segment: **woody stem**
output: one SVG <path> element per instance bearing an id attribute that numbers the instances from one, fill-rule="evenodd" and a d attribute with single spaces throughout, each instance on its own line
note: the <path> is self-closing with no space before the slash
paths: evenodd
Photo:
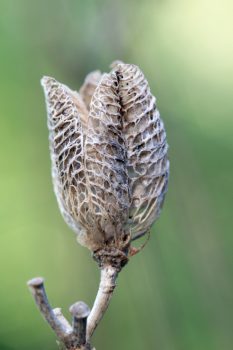
<path id="1" fill-rule="evenodd" d="M 99 287 L 97 295 L 93 306 L 90 314 L 87 320 L 87 341 L 89 341 L 92 335 L 103 316 L 108 306 L 114 290 L 116 286 L 116 280 L 118 273 L 117 269 L 112 266 L 108 265 L 101 268 L 101 274 Z"/>

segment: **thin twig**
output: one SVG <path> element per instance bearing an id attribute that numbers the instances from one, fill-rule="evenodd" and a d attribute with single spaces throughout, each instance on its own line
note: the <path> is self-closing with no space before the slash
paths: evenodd
<path id="1" fill-rule="evenodd" d="M 72 327 L 63 315 L 60 308 L 52 309 L 50 305 L 45 291 L 43 278 L 35 278 L 29 281 L 28 284 L 36 303 L 42 315 L 55 332 L 58 338 L 65 346 L 66 350 L 91 350 L 90 339 L 93 333 L 103 316 L 108 306 L 116 285 L 116 280 L 119 269 L 110 265 L 106 265 L 101 268 L 101 273 L 99 289 L 91 312 L 86 304 L 82 302 L 77 302 L 70 307 L 70 311 L 73 317 Z"/>
<path id="2" fill-rule="evenodd" d="M 90 313 L 90 309 L 89 308 L 84 302 L 80 301 L 72 305 L 69 310 L 71 313 L 73 317 L 73 321 L 72 325 L 74 337 L 75 335 L 77 339 L 80 346 L 87 344 L 86 343 L 86 333 L 87 319 Z"/>
<path id="3" fill-rule="evenodd" d="M 103 316 L 108 306 L 114 290 L 116 285 L 116 280 L 118 272 L 116 268 L 109 265 L 110 266 L 104 266 L 101 270 L 101 275 L 99 288 L 93 307 L 89 316 L 87 320 L 87 341 L 89 341 L 93 333 Z"/>
<path id="4" fill-rule="evenodd" d="M 63 315 L 60 308 L 52 309 L 50 305 L 45 291 L 43 278 L 38 277 L 28 281 L 28 286 L 41 313 L 45 319 L 49 324 L 56 334 L 60 343 L 64 344 L 66 350 L 91 350 L 90 342 L 86 342 L 86 332 L 87 318 L 90 312 L 89 308 L 85 303 L 81 302 L 76 303 L 70 307 L 70 311 L 73 316 L 73 322 L 72 327 Z"/>
<path id="5" fill-rule="evenodd" d="M 60 339 L 65 339 L 70 332 L 71 328 L 71 326 L 67 327 L 68 322 L 69 321 L 65 320 L 64 315 L 57 317 L 50 305 L 45 291 L 43 278 L 39 277 L 29 280 L 28 285 L 34 298 L 37 305 L 41 313 L 45 319 L 47 321 L 58 337 Z M 62 322 L 62 320 L 64 320 L 67 322 Z M 61 315 L 61 310 L 60 313 Z"/>
<path id="6" fill-rule="evenodd" d="M 72 328 L 70 324 L 64 316 L 61 311 L 61 308 L 54 308 L 53 311 L 58 320 L 67 328 L 68 333 L 72 333 Z"/>

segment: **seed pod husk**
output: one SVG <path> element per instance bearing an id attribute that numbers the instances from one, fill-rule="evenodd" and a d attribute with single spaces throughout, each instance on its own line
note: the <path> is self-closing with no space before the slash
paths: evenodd
<path id="1" fill-rule="evenodd" d="M 108 73 L 93 72 L 86 79 L 79 93 L 71 90 L 66 86 L 51 78 L 46 77 L 41 81 L 44 88 L 47 106 L 50 147 L 52 163 L 52 173 L 55 192 L 62 215 L 69 226 L 76 232 L 79 242 L 94 252 L 101 250 L 117 250 L 126 252 L 126 242 L 145 234 L 159 216 L 167 189 L 169 166 L 167 155 L 168 148 L 164 126 L 156 105 L 156 99 L 151 93 L 148 83 L 143 74 L 136 65 L 120 63 L 115 64 L 112 71 Z"/>

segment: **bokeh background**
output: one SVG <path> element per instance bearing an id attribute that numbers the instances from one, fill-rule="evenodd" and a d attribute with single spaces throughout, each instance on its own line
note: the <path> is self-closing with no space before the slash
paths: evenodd
<path id="1" fill-rule="evenodd" d="M 68 318 L 68 306 L 80 299 L 92 305 L 98 285 L 99 272 L 88 251 L 76 243 L 74 234 L 66 226 L 60 215 L 51 184 L 45 106 L 39 80 L 44 75 L 50 75 L 78 90 L 87 72 L 97 69 L 108 72 L 111 61 L 118 59 L 139 65 L 148 79 L 166 126 L 170 150 L 171 171 L 169 189 L 161 218 L 154 226 L 150 241 L 144 250 L 132 259 L 120 276 L 113 300 L 93 339 L 96 349 L 211 350 L 231 350 L 233 345 L 233 309 L 232 207 L 233 147 L 232 137 L 233 117 L 233 2 L 229 0 L 143 0 L 39 0 L 0 0 L 0 145 L 1 158 L 0 205 L 0 350 L 57 350 L 54 335 L 37 310 L 26 286 L 26 280 L 38 275 L 44 276 L 50 301 L 54 307 L 60 305 Z"/>

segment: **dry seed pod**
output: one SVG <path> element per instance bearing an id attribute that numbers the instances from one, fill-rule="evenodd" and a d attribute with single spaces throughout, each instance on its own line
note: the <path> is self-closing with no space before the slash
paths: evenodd
<path id="1" fill-rule="evenodd" d="M 100 81 L 101 77 L 102 76 L 100 71 L 96 71 L 89 73 L 86 77 L 84 83 L 80 89 L 79 92 L 89 112 L 91 100 L 95 90 L 97 86 Z"/>
<path id="2" fill-rule="evenodd" d="M 106 243 L 120 248 L 126 233 L 123 228 L 123 224 L 127 221 L 129 206 L 129 191 L 127 171 L 125 165 L 127 161 L 126 156 L 126 151 L 122 127 L 121 107 L 118 92 L 118 82 L 116 74 L 104 74 L 94 93 L 91 103 L 88 124 L 88 130 L 85 145 L 85 161 L 86 177 L 88 193 L 88 213 L 92 218 L 92 226 L 90 229 L 95 236 L 98 231 L 103 244 Z"/>
<path id="3" fill-rule="evenodd" d="M 52 165 L 52 175 L 55 193 L 58 201 L 59 207 L 64 218 L 67 223 L 73 230 L 81 235 L 85 233 L 85 221 L 82 216 L 83 212 L 79 208 L 83 206 L 86 196 L 86 185 L 84 165 L 84 148 L 83 148 L 85 133 L 85 126 L 88 116 L 87 110 L 83 102 L 78 94 L 72 91 L 66 86 L 49 77 L 44 77 L 41 82 L 45 92 L 47 107 L 50 148 Z"/>
<path id="4" fill-rule="evenodd" d="M 39 310 L 56 334 L 61 344 L 67 350 L 91 350 L 91 337 L 106 311 L 115 288 L 117 275 L 128 260 L 128 256 L 135 254 L 138 250 L 130 246 L 131 241 L 145 234 L 159 215 L 167 187 L 169 167 L 165 129 L 156 106 L 156 102 L 150 91 L 147 81 L 138 67 L 117 61 L 113 63 L 111 73 L 102 75 L 98 72 L 94 72 L 89 75 L 78 93 L 52 78 L 44 77 L 42 83 L 45 93 L 47 107 L 53 183 L 59 206 L 65 221 L 76 232 L 79 242 L 93 251 L 93 257 L 99 264 L 101 271 L 99 288 L 92 309 L 82 302 L 74 303 L 70 309 L 73 317 L 72 326 L 63 315 L 60 308 L 52 309 L 47 298 L 42 278 L 33 278 L 28 284 Z"/>
<path id="5" fill-rule="evenodd" d="M 128 237 L 136 238 L 146 233 L 159 215 L 167 187 L 169 168 L 169 163 L 167 159 L 167 146 L 165 130 L 157 108 L 155 98 L 151 93 L 146 79 L 137 66 L 120 62 L 115 64 L 111 73 L 101 75 L 99 71 L 91 73 L 86 79 L 79 93 L 72 91 L 64 85 L 57 82 L 52 78 L 43 78 L 42 83 L 46 96 L 54 188 L 61 211 L 66 221 L 77 234 L 79 242 L 93 251 L 114 248 L 121 251 L 125 249 L 125 243 Z"/>
<path id="6" fill-rule="evenodd" d="M 168 146 L 166 140 L 166 135 L 163 123 L 156 105 L 156 99 L 151 93 L 148 83 L 141 71 L 135 65 L 127 64 L 120 64 L 115 68 L 119 83 L 119 94 L 121 102 L 123 125 L 123 131 L 127 155 L 127 169 L 131 198 L 131 203 L 128 221 L 131 231 L 132 237 L 137 237 L 148 231 L 148 230 L 159 215 L 167 188 L 169 165 L 167 158 L 167 154 Z"/>

